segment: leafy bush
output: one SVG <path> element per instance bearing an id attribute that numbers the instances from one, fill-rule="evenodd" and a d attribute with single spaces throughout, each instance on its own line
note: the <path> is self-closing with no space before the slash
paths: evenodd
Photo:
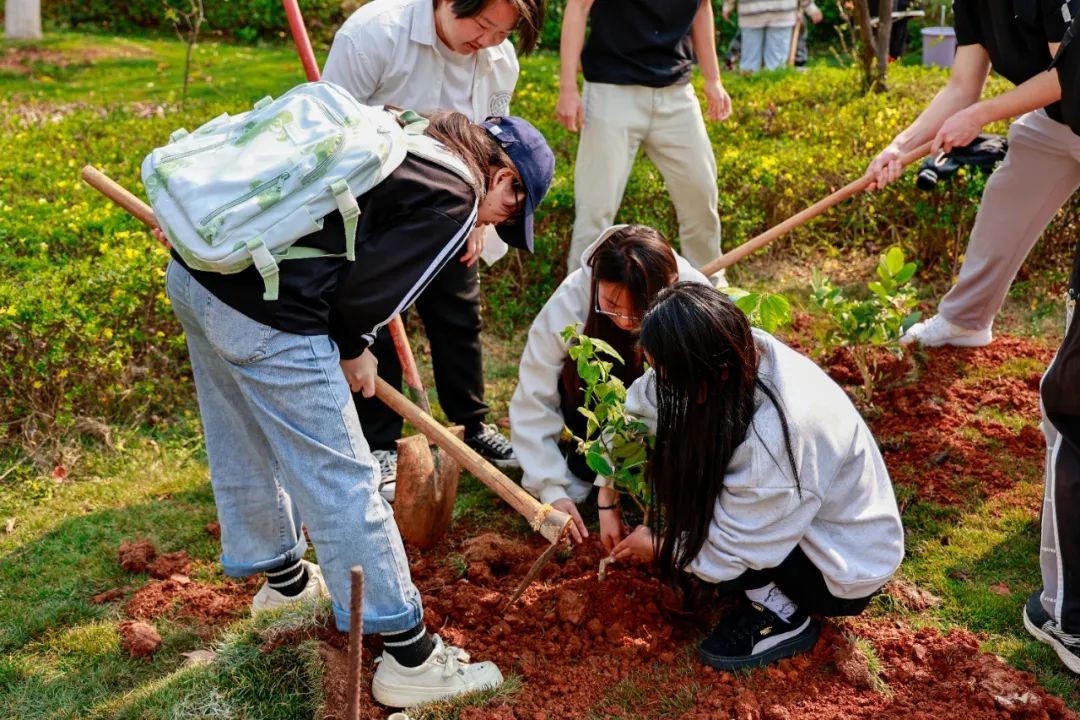
<path id="1" fill-rule="evenodd" d="M 838 287 L 815 271 L 812 283 L 813 290 L 812 301 L 825 312 L 831 323 L 821 338 L 823 351 L 828 352 L 838 347 L 848 347 L 863 381 L 863 401 L 871 402 L 876 374 L 876 366 L 871 350 L 875 347 L 883 347 L 898 355 L 902 352 L 898 340 L 904 332 L 919 319 L 920 313 L 914 311 L 917 301 L 915 290 L 908 284 L 916 272 L 916 264 L 905 260 L 903 252 L 898 246 L 893 246 L 880 256 L 876 271 L 879 280 L 868 283 L 869 296 L 860 300 L 851 299 Z"/>
<path id="2" fill-rule="evenodd" d="M 138 222 L 78 181 L 80 166 L 91 161 L 129 189 L 140 193 L 139 161 L 179 126 L 194 127 L 224 111 L 239 112 L 267 92 L 280 92 L 301 77 L 293 53 L 206 44 L 199 48 L 190 100 L 183 112 L 162 100 L 179 100 L 183 44 L 122 39 L 124 54 L 153 47 L 154 60 L 135 57 L 56 70 L 63 82 L 0 79 L 0 197 L 0 366 L 0 417 L 7 419 L 0 450 L 22 442 L 28 428 L 62 431 L 83 416 L 127 424 L 167 416 L 192 398 L 181 334 L 163 299 L 162 270 L 166 261 Z M 944 83 L 944 72 L 899 66 L 891 72 L 894 91 L 886 98 L 859 96 L 855 71 L 815 66 L 809 73 L 726 78 L 736 111 L 728 122 L 708 125 L 716 149 L 725 247 L 731 248 L 860 175 L 871 157 Z M 510 336 L 527 326 L 563 276 L 574 210 L 573 167 L 577 136 L 564 130 L 551 116 L 557 93 L 557 58 L 544 55 L 524 59 L 512 111 L 534 121 L 556 153 L 555 181 L 537 216 L 537 253 L 516 253 L 481 272 L 487 331 Z M 935 194 L 916 191 L 910 177 L 876 194 L 856 197 L 794 232 L 785 252 L 878 252 L 899 242 L 912 249 L 928 277 L 951 278 L 955 254 L 962 250 L 985 178 L 961 173 Z M 632 171 L 617 222 L 644 222 L 677 239 L 678 222 L 658 171 L 645 159 Z M 1062 265 L 1074 239 L 1078 205 L 1074 203 L 1050 225 L 1028 263 Z M 199 63 L 212 59 L 214 83 L 200 76 Z M 95 98 L 68 94 L 71 86 L 96 88 Z M 94 53 L 108 53 L 110 40 L 93 37 Z M 728 275 L 738 284 L 738 265 Z"/>
<path id="3" fill-rule="evenodd" d="M 141 28 L 168 30 L 172 28 L 166 17 L 166 9 L 186 11 L 189 7 L 180 0 L 132 0 L 122 3 L 109 2 L 105 0 L 44 0 L 43 5 L 43 16 L 55 26 L 92 26 L 114 32 L 125 32 Z M 206 18 L 209 30 L 216 34 L 249 42 L 258 39 L 277 39 L 287 36 L 288 28 L 282 3 L 278 0 L 217 0 L 206 3 Z M 328 44 L 332 39 L 334 33 L 348 15 L 363 3 L 346 0 L 304 0 L 301 7 L 308 31 L 313 41 Z"/>

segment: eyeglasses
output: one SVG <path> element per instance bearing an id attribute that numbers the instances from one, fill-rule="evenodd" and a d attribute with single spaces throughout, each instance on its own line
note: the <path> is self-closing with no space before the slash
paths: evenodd
<path id="1" fill-rule="evenodd" d="M 594 295 L 594 311 L 599 314 L 618 319 L 636 323 L 640 322 L 641 316 L 629 315 L 605 310 L 601 308 L 599 300 L 600 298 L 599 289 L 597 289 Z"/>

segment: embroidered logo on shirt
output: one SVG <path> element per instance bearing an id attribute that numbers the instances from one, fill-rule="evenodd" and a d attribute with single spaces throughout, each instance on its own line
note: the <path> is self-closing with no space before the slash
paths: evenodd
<path id="1" fill-rule="evenodd" d="M 501 91 L 492 94 L 489 103 L 488 116 L 504 116 L 509 115 L 510 93 Z"/>

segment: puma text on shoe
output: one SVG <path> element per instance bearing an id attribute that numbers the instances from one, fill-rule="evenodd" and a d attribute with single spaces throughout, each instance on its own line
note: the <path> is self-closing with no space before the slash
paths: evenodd
<path id="1" fill-rule="evenodd" d="M 719 623 L 713 631 L 699 646 L 699 657 L 703 663 L 718 669 L 729 671 L 760 666 L 808 651 L 812 648 L 818 637 L 818 629 L 806 612 L 797 610 L 789 620 L 785 621 L 766 607 L 756 602 L 748 602 Z"/>

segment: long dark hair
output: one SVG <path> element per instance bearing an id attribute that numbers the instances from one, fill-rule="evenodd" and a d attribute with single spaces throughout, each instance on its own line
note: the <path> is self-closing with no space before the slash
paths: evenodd
<path id="1" fill-rule="evenodd" d="M 658 417 L 656 442 L 647 474 L 652 496 L 650 520 L 655 537 L 663 536 L 658 564 L 662 577 L 677 578 L 705 544 L 730 459 L 751 428 L 755 409 L 755 392 L 760 389 L 779 410 L 788 459 L 798 487 L 798 477 L 786 417 L 775 393 L 757 378 L 758 355 L 747 317 L 725 295 L 700 284 L 681 282 L 661 292 L 643 319 L 640 332 L 640 344 L 655 368 Z"/>
<path id="2" fill-rule="evenodd" d="M 464 162 L 476 180 L 475 187 L 478 203 L 484 200 L 496 172 L 503 167 L 509 169 L 520 178 L 517 168 L 509 156 L 490 133 L 483 127 L 471 121 L 462 113 L 450 111 L 437 111 L 424 116 L 430 121 L 425 134 L 439 141 Z M 513 213 L 516 208 L 506 208 Z"/>
<path id="3" fill-rule="evenodd" d="M 615 283 L 623 287 L 634 315 L 641 317 L 660 291 L 678 279 L 678 269 L 673 251 L 665 238 L 659 231 L 645 225 L 628 225 L 610 233 L 596 249 L 587 262 L 592 271 L 588 314 L 583 330 L 585 335 L 607 341 L 623 357 L 625 364 L 615 366 L 611 372 L 628 384 L 643 373 L 643 360 L 637 345 L 636 332 L 621 329 L 607 316 L 594 311 L 600 281 Z M 567 359 L 564 363 L 562 373 L 563 396 L 575 415 L 584 400 L 580 377 L 577 373 L 576 364 Z"/>

